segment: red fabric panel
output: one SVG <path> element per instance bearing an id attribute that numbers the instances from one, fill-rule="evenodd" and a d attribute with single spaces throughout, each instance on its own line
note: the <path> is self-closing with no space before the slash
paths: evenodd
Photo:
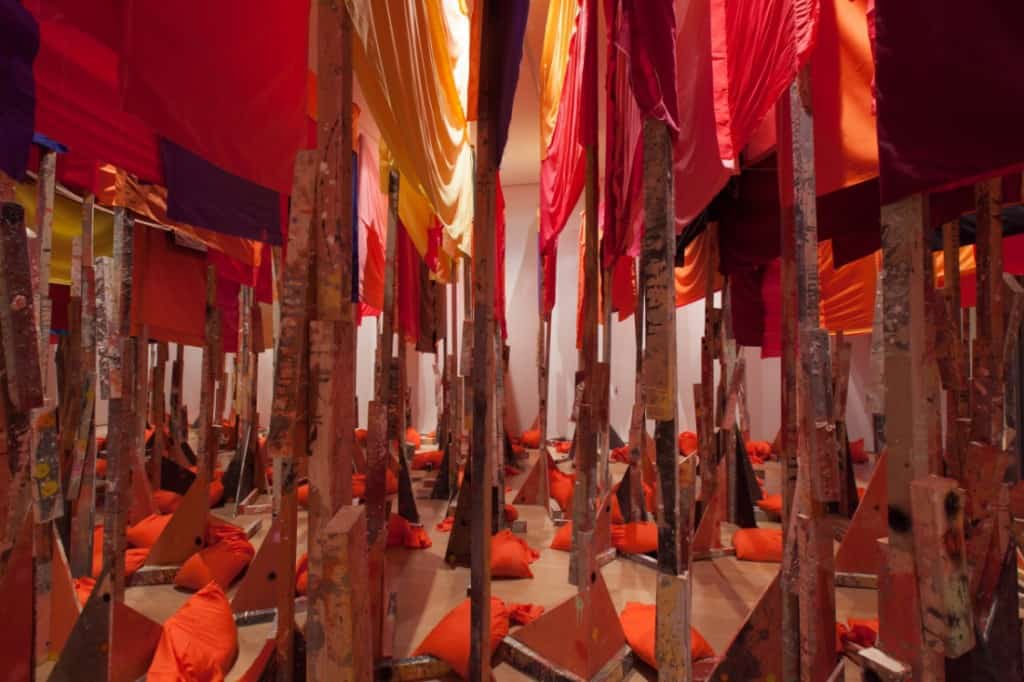
<path id="1" fill-rule="evenodd" d="M 414 343 L 419 335 L 419 311 L 420 279 L 419 274 L 420 258 L 403 224 L 399 222 L 395 269 L 398 285 L 397 298 L 399 327 L 404 338 Z"/>
<path id="2" fill-rule="evenodd" d="M 637 305 L 636 276 L 636 267 L 634 258 L 619 258 L 612 271 L 612 279 L 611 294 L 613 310 L 619 313 L 619 322 L 627 319 L 636 312 Z"/>
<path id="3" fill-rule="evenodd" d="M 650 117 L 666 122 L 673 132 L 678 132 L 678 105 L 674 88 L 676 81 L 676 19 L 673 0 L 622 0 L 623 18 L 629 42 L 627 49 L 631 68 L 630 78 L 633 92 L 644 117 Z"/>
<path id="4" fill-rule="evenodd" d="M 1024 135 L 1019 134 L 1024 115 L 1024 44 L 1018 32 L 1024 21 L 1024 4 L 1017 0 L 990 0 L 986 2 L 964 2 L 960 0 L 893 0 L 877 3 L 875 11 L 875 46 L 878 128 L 882 203 L 889 203 L 914 193 L 969 184 L 984 177 L 1001 174 L 1024 165 Z"/>
<path id="5" fill-rule="evenodd" d="M 110 48 L 69 24 L 55 20 L 41 21 L 41 48 L 34 67 L 37 91 L 36 130 L 64 144 L 70 149 L 58 165 L 58 179 L 72 186 L 95 192 L 95 169 L 98 162 L 111 163 L 148 182 L 162 184 L 162 172 L 159 162 L 156 137 L 151 129 L 139 118 L 122 110 L 118 77 L 120 58 Z"/>
<path id="6" fill-rule="evenodd" d="M 1017 235 L 1003 239 L 1003 271 L 1016 275 L 1024 274 L 1024 235 Z M 972 272 L 961 277 L 961 303 L 964 308 L 974 307 L 976 305 L 977 289 L 976 272 Z"/>
<path id="7" fill-rule="evenodd" d="M 817 0 L 711 0 L 711 44 L 717 136 L 721 158 L 728 162 L 737 160 L 756 128 L 789 85 L 807 59 L 814 42 L 819 8 Z"/>
<path id="8" fill-rule="evenodd" d="M 583 47 L 591 42 L 587 35 L 590 23 L 587 16 L 590 3 L 584 2 L 577 15 L 576 30 L 570 43 L 568 64 L 559 106 L 558 117 L 549 147 L 541 166 L 541 224 L 540 231 L 542 251 L 548 252 L 565 225 L 583 190 L 585 175 L 584 132 L 582 123 L 583 119 L 584 101 L 592 101 L 584 91 L 585 63 L 591 58 Z"/>
<path id="9" fill-rule="evenodd" d="M 48 292 L 51 303 L 51 331 L 67 331 L 69 326 L 70 285 L 48 283 Z M 55 342 L 55 337 L 51 335 L 51 342 Z"/>
<path id="10" fill-rule="evenodd" d="M 233 353 L 238 351 L 240 315 L 240 306 L 239 302 L 240 284 L 236 282 L 217 276 L 217 308 L 219 312 L 221 343 L 223 352 Z"/>
<path id="11" fill-rule="evenodd" d="M 290 194 L 295 152 L 307 143 L 306 93 L 309 2 L 282 2 L 276 0 L 179 0 L 175 2 L 136 2 L 128 5 L 125 21 L 122 73 L 124 106 L 151 125 L 154 131 L 197 154 L 226 171 L 268 188 Z"/>
<path id="12" fill-rule="evenodd" d="M 545 315 L 549 315 L 553 309 L 555 301 L 557 278 L 557 241 L 554 241 L 549 252 L 541 252 L 541 257 L 543 272 L 543 289 L 540 295 Z"/>
<path id="13" fill-rule="evenodd" d="M 506 234 L 506 222 L 505 201 L 499 172 L 496 177 L 496 200 L 495 213 L 496 217 L 495 234 L 496 246 L 495 275 L 495 318 L 500 326 L 503 340 L 508 337 L 506 315 L 505 268 Z"/>
<path id="14" fill-rule="evenodd" d="M 133 334 L 139 334 L 143 324 L 149 325 L 149 338 L 188 345 L 203 346 L 205 338 L 205 314 L 207 258 L 205 253 L 174 245 L 171 233 L 137 224 L 134 229 L 133 266 L 132 324 Z"/>
<path id="15" fill-rule="evenodd" d="M 676 44 L 676 61 L 679 132 L 674 143 L 673 158 L 675 173 L 674 187 L 677 231 L 695 218 L 725 185 L 729 174 L 720 159 L 716 130 L 711 53 L 710 7 L 708 2 L 687 2 L 684 13 L 677 18 L 681 38 Z"/>

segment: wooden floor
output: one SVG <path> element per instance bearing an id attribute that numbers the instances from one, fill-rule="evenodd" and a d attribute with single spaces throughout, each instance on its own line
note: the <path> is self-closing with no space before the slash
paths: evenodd
<path id="1" fill-rule="evenodd" d="M 449 567 L 443 559 L 449 535 L 435 528 L 445 515 L 448 505 L 444 501 L 417 499 L 421 519 L 434 544 L 426 550 L 388 549 L 388 567 L 398 592 L 398 620 L 395 635 L 395 657 L 408 656 L 438 621 L 467 596 L 469 569 Z M 724 650 L 754 603 L 778 570 L 778 564 L 746 562 L 727 557 L 695 563 L 693 570 L 693 623 L 718 653 Z M 576 593 L 567 580 L 570 554 L 548 548 L 557 527 L 540 506 L 518 506 L 519 518 L 527 523 L 524 538 L 541 556 L 531 567 L 534 579 L 494 581 L 492 594 L 508 602 L 530 602 L 550 609 Z M 622 610 L 628 601 L 654 603 L 656 574 L 652 569 L 626 559 L 616 559 L 601 569 L 617 610 Z M 192 594 L 169 586 L 128 587 L 126 603 L 158 622 L 166 621 Z M 227 680 L 240 679 L 273 632 L 273 622 L 239 627 L 239 656 Z M 848 617 L 874 617 L 877 611 L 876 593 L 870 590 L 838 589 L 836 602 L 840 621 Z M 263 526 L 251 540 L 258 549 L 270 525 L 269 515 L 231 519 L 226 508 L 214 512 L 243 525 L 259 517 Z M 500 681 L 529 679 L 504 664 L 495 669 L 495 678 Z M 299 512 L 299 553 L 306 551 L 306 514 Z M 524 476 L 509 478 L 507 498 L 510 503 Z M 650 670 L 636 670 L 630 679 L 655 678 Z M 730 544 L 732 528 L 723 529 L 723 542 Z M 615 481 L 622 475 L 622 465 L 613 465 Z M 423 473 L 414 471 L 415 484 L 419 487 Z M 237 582 L 228 593 L 230 598 L 237 587 Z"/>

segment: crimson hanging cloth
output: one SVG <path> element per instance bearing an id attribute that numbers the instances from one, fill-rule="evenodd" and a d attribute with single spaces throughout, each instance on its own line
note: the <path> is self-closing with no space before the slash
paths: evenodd
<path id="1" fill-rule="evenodd" d="M 675 88 L 676 80 L 676 18 L 673 0 L 622 0 L 622 16 L 625 29 L 623 36 L 628 38 L 626 49 L 629 55 L 631 86 L 643 117 L 664 121 L 673 133 L 678 132 L 678 105 Z"/>
<path id="2" fill-rule="evenodd" d="M 399 221 L 396 253 L 395 272 L 397 283 L 397 297 L 399 328 L 404 339 L 415 342 L 418 337 L 420 328 L 419 311 L 420 285 L 419 270 L 420 258 L 403 224 Z"/>
<path id="3" fill-rule="evenodd" d="M 0 109 L 0 170 L 13 178 L 22 179 L 27 167 L 29 151 L 35 126 L 35 82 L 33 74 L 33 63 L 39 49 L 39 27 L 32 15 L 23 8 L 19 0 L 0 0 L 0 102 L 4 102 Z"/>
<path id="4" fill-rule="evenodd" d="M 986 2 L 964 2 L 960 0 L 878 0 L 875 9 L 875 41 L 876 91 L 882 203 L 890 203 L 914 193 L 971 184 L 982 178 L 1004 174 L 1024 166 L 1024 137 L 1020 131 L 1024 116 L 1024 44 L 1019 31 L 1024 22 L 1024 4 L 1017 0 L 990 0 Z"/>

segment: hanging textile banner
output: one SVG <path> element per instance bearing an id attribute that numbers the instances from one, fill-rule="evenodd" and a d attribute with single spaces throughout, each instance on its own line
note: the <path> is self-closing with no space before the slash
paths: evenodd
<path id="1" fill-rule="evenodd" d="M 30 13 L 23 8 L 19 0 L 0 0 L 0 60 L 0 99 L 4 104 L 0 109 L 0 170 L 15 179 L 22 179 L 27 167 L 30 146 L 35 128 L 35 80 L 33 74 L 33 63 L 39 50 L 39 26 Z"/>
<path id="2" fill-rule="evenodd" d="M 136 223 L 132 256 L 133 262 L 133 293 L 131 300 L 132 334 L 139 334 L 145 324 L 152 339 L 202 347 L 205 337 L 205 310 L 207 266 L 206 253 L 174 245 L 171 232 L 146 227 Z"/>

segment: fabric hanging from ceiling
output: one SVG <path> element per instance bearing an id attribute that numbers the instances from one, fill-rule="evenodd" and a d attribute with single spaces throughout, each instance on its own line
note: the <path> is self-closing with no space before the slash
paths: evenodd
<path id="1" fill-rule="evenodd" d="M 406 230 L 400 224 L 397 237 L 395 268 L 397 291 L 398 329 L 404 340 L 415 343 L 418 338 L 420 327 L 419 307 L 420 287 L 419 271 L 421 259 L 413 245 Z"/>
<path id="2" fill-rule="evenodd" d="M 722 287 L 722 277 L 717 271 L 717 261 L 714 257 L 715 253 L 713 246 L 718 238 L 715 228 L 710 226 L 687 245 L 685 249 L 683 266 L 675 268 L 676 307 L 681 307 L 706 297 L 709 269 L 713 269 L 714 291 Z"/>
<path id="3" fill-rule="evenodd" d="M 412 192 L 422 194 L 433 211 L 456 242 L 469 239 L 472 217 L 473 166 L 465 117 L 448 58 L 445 18 L 438 0 L 413 3 L 375 2 L 371 0 L 346 0 L 358 38 L 353 47 L 355 68 L 361 88 L 381 135 L 403 176 L 401 194 Z M 415 242 L 430 227 L 430 220 L 412 225 L 403 215 L 403 221 Z"/>
<path id="4" fill-rule="evenodd" d="M 545 156 L 551 144 L 556 124 L 558 119 L 563 87 L 570 59 L 570 47 L 575 30 L 577 13 L 582 0 L 551 0 L 548 6 L 540 66 L 541 93 L 540 97 L 541 143 L 541 157 Z"/>
<path id="5" fill-rule="evenodd" d="M 52 229 L 53 233 L 50 268 L 50 283 L 66 285 L 71 283 L 71 257 L 73 240 L 81 235 L 82 215 L 82 207 L 80 203 L 57 194 L 54 200 Z M 111 213 L 96 209 L 93 222 L 94 252 L 95 257 L 112 255 L 113 243 L 113 222 Z M 38 187 L 33 183 L 16 183 L 15 188 L 15 200 L 24 207 L 26 225 L 34 227 L 37 223 L 36 205 Z"/>
<path id="6" fill-rule="evenodd" d="M 380 165 L 377 147 L 364 134 L 358 137 L 359 147 L 359 197 L 358 201 L 359 249 L 360 298 L 364 306 L 363 315 L 376 315 L 383 306 L 384 266 L 385 256 L 384 245 L 387 226 L 387 197 L 381 189 L 380 176 Z"/>
<path id="7" fill-rule="evenodd" d="M 875 57 L 882 203 L 891 203 L 916 192 L 952 188 L 1024 166 L 1024 137 L 1019 133 L 1024 116 L 1024 44 L 1018 31 L 1024 22 L 1024 4 L 1016 0 L 992 0 L 988 2 L 964 2 L 957 0 L 902 0 L 875 4 Z"/>
<path id="8" fill-rule="evenodd" d="M 737 168 L 739 158 L 755 130 L 807 61 L 814 46 L 819 2 L 813 0 L 711 0 L 711 54 L 717 134 L 720 157 L 729 168 Z"/>
<path id="9" fill-rule="evenodd" d="M 589 3 L 583 3 L 576 17 L 576 30 L 570 42 L 570 54 L 552 139 L 541 165 L 540 247 L 543 258 L 549 260 L 555 257 L 553 248 L 583 190 L 585 178 L 585 147 L 596 135 L 595 127 L 587 123 L 594 116 L 584 116 L 585 102 L 596 102 L 596 93 L 590 90 L 595 79 L 586 77 L 596 66 L 596 18 L 593 12 L 588 11 Z M 544 277 L 545 302 L 554 300 L 555 278 Z"/>
<path id="10" fill-rule="evenodd" d="M 276 245 L 283 244 L 281 225 L 281 200 L 277 192 L 247 181 L 223 170 L 203 158 L 168 140 L 160 139 L 160 148 L 168 193 L 167 213 L 171 220 L 205 227 L 211 230 L 238 237 L 257 240 Z"/>
<path id="11" fill-rule="evenodd" d="M 673 133 L 678 132 L 678 104 L 674 86 L 676 82 L 676 21 L 674 0 L 622 0 L 623 18 L 626 29 L 622 35 L 629 40 L 625 48 L 630 57 L 630 77 L 632 88 L 643 117 L 656 119 L 665 122 Z"/>
<path id="12" fill-rule="evenodd" d="M 237 353 L 239 345 L 240 311 L 240 302 L 239 297 L 241 284 L 236 281 L 222 277 L 218 275 L 216 281 L 216 302 L 220 327 L 221 349 L 224 353 Z"/>
<path id="13" fill-rule="evenodd" d="M 147 326 L 149 338 L 164 341 L 202 347 L 205 339 L 205 315 L 207 260 L 205 252 L 175 245 L 171 232 L 150 228 L 136 223 L 134 232 L 133 257 L 133 288 L 131 300 L 131 325 L 133 334 L 140 334 L 143 326 Z"/>
<path id="14" fill-rule="evenodd" d="M 18 180 L 24 176 L 28 161 L 29 150 L 35 127 L 35 85 L 33 75 L 33 63 L 39 49 L 39 27 L 32 15 L 23 8 L 19 0 L 0 0 L 0 102 L 4 103 L 0 108 L 0 171 Z"/>
<path id="15" fill-rule="evenodd" d="M 676 44 L 676 88 L 678 103 L 679 134 L 675 138 L 673 151 L 675 207 L 677 231 L 697 217 L 720 191 L 728 179 L 729 173 L 721 161 L 717 141 L 711 54 L 710 4 L 706 2 L 686 2 L 677 20 L 679 38 Z"/>
<path id="16" fill-rule="evenodd" d="M 124 4 L 121 82 L 124 107 L 146 122 L 157 134 L 172 141 L 227 172 L 261 186 L 287 194 L 291 191 L 295 152 L 307 144 L 309 128 L 307 119 L 308 1 L 284 2 L 277 0 L 179 0 L 175 2 L 137 2 Z"/>

